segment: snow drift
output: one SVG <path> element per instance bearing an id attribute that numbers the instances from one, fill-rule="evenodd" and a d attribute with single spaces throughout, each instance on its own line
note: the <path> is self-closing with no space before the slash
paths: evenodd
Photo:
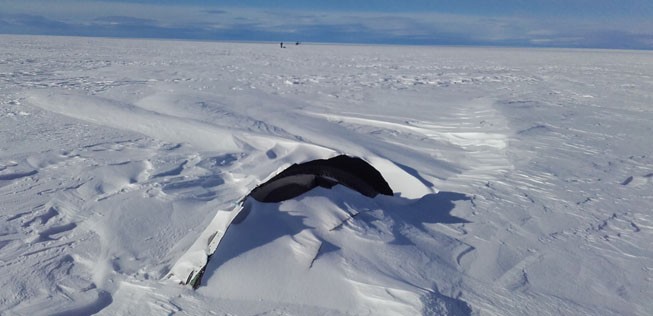
<path id="1" fill-rule="evenodd" d="M 370 315 L 559 315 L 651 315 L 653 270 L 653 224 L 651 110 L 653 58 L 650 52 L 322 45 L 303 45 L 281 49 L 273 45 L 42 37 L 0 36 L 0 253 L 0 315 L 59 315 L 82 314 L 119 315 L 185 314 Z M 380 172 L 394 195 L 365 196 L 345 185 L 317 187 L 291 199 L 271 204 L 250 199 L 251 213 L 241 224 L 225 228 L 242 197 L 295 163 L 344 154 L 360 157 Z M 212 256 L 198 290 L 178 285 L 198 266 L 204 266 L 218 231 L 221 249 Z"/>

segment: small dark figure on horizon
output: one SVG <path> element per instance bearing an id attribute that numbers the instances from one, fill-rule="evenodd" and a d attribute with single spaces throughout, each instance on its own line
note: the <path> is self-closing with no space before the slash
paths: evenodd
<path id="1" fill-rule="evenodd" d="M 280 48 L 285 48 L 283 44 L 283 42 L 280 43 Z"/>

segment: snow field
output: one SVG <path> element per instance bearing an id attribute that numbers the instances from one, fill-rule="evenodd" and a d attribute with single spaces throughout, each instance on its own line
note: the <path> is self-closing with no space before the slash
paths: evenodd
<path id="1" fill-rule="evenodd" d="M 212 314 L 525 315 L 649 315 L 652 310 L 653 254 L 649 246 L 653 237 L 653 177 L 652 126 L 653 56 L 649 52 L 420 47 L 305 45 L 281 50 L 270 44 L 250 44 L 1 36 L 0 79 L 0 223 L 0 313 L 9 315 L 40 314 Z M 365 198 L 342 187 L 314 190 L 294 200 L 269 205 L 259 203 L 244 222 L 229 229 L 197 292 L 178 285 L 169 273 L 206 250 L 202 243 L 213 220 L 229 211 L 252 188 L 293 163 L 333 156 L 340 152 L 361 157 L 377 168 L 397 193 L 394 197 Z"/>

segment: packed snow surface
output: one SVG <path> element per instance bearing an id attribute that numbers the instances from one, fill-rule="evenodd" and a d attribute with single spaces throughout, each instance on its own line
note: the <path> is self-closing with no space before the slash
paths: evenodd
<path id="1" fill-rule="evenodd" d="M 49 37 L 0 36 L 0 314 L 10 315 L 417 315 L 653 315 L 653 53 L 641 51 L 318 45 L 301 45 L 280 49 L 278 44 L 214 43 Z M 369 198 L 343 187 L 319 188 L 282 203 L 257 203 L 243 222 L 230 227 L 208 265 L 198 290 L 179 284 L 183 277 L 174 274 L 205 261 L 208 229 L 221 221 L 252 188 L 294 163 L 340 155 L 360 156 L 380 171 L 396 194 Z"/>

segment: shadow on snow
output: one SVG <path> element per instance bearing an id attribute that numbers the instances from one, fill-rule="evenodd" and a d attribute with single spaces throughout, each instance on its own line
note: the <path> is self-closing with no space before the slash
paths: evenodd
<path id="1" fill-rule="evenodd" d="M 332 189 L 316 188 L 296 198 L 298 205 L 304 206 L 303 200 L 309 198 L 322 197 L 327 199 L 338 208 L 350 215 L 339 225 L 326 229 L 330 231 L 337 230 L 348 221 L 355 221 L 365 226 L 372 226 L 379 216 L 390 221 L 389 227 L 394 235 L 394 239 L 388 243 L 398 245 L 416 245 L 410 236 L 406 236 L 406 228 L 412 227 L 432 236 L 425 224 L 456 224 L 469 223 L 469 221 L 451 214 L 455 207 L 455 202 L 471 200 L 469 196 L 459 193 L 442 191 L 435 194 L 429 194 L 417 199 L 410 199 L 397 196 L 392 197 L 379 195 L 375 198 L 369 198 L 341 186 L 337 186 Z M 281 207 L 283 203 L 260 203 L 256 202 L 246 219 L 240 224 L 231 226 L 217 250 L 212 256 L 206 270 L 202 286 L 206 284 L 223 264 L 247 252 L 272 242 L 283 236 L 293 236 L 306 229 L 316 229 L 306 223 L 307 216 L 303 215 L 301 209 L 288 211 L 288 206 Z M 446 296 L 438 291 L 435 285 L 423 299 L 425 306 L 424 313 L 428 315 L 445 313 L 453 315 L 471 315 L 471 309 L 467 303 L 462 300 Z M 329 253 L 339 251 L 340 247 L 318 237 L 322 245 L 317 258 Z M 433 237 L 447 241 L 452 237 L 438 235 Z"/>

